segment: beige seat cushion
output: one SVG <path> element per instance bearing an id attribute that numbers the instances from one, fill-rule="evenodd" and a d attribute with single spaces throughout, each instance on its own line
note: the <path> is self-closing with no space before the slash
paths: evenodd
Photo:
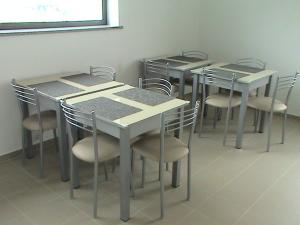
<path id="1" fill-rule="evenodd" d="M 220 108 L 228 108 L 229 102 L 229 95 L 223 94 L 215 94 L 207 97 L 206 104 L 212 106 Z M 234 95 L 232 98 L 232 102 L 231 107 L 236 107 L 240 105 L 241 103 L 240 97 Z"/>
<path id="2" fill-rule="evenodd" d="M 111 136 L 104 134 L 102 134 L 97 136 L 98 146 L 98 160 L 99 162 L 106 161 L 110 160 L 120 155 L 119 150 L 119 140 Z M 94 162 L 95 159 L 94 154 L 94 150 L 93 137 L 91 136 L 83 139 L 76 143 L 72 148 L 73 153 L 77 158 L 87 162 Z"/>
<path id="3" fill-rule="evenodd" d="M 56 112 L 52 110 L 47 110 L 49 111 L 45 111 L 41 112 L 41 116 L 42 126 L 43 130 L 47 130 L 56 129 L 57 127 L 57 125 Z M 26 129 L 36 131 L 40 129 L 39 127 L 38 114 L 34 114 L 28 117 L 23 120 L 23 125 Z"/>
<path id="4" fill-rule="evenodd" d="M 248 105 L 249 107 L 263 111 L 265 111 L 270 112 L 271 108 L 272 101 L 272 97 L 251 97 L 253 98 L 249 98 Z M 274 105 L 274 112 L 276 112 L 285 111 L 287 108 L 287 106 L 282 102 L 278 100 L 275 100 Z"/>
<path id="5" fill-rule="evenodd" d="M 134 151 L 144 156 L 145 157 L 155 161 L 159 161 L 160 157 L 160 134 L 155 135 L 147 136 L 146 136 L 142 139 L 134 144 L 132 147 Z M 189 151 L 186 144 L 185 144 L 178 139 L 172 136 L 166 134 L 165 139 L 165 148 L 164 161 L 167 162 L 172 162 L 177 161 L 181 159 L 187 155 Z"/>

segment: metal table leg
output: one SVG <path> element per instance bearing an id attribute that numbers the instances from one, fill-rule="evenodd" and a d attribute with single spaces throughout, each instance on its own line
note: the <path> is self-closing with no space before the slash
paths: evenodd
<path id="1" fill-rule="evenodd" d="M 185 76 L 184 72 L 183 72 L 179 79 L 179 98 L 183 99 L 184 95 L 185 83 Z"/>
<path id="2" fill-rule="evenodd" d="M 193 82 L 192 97 L 192 108 L 194 107 L 197 100 L 197 98 L 199 91 L 199 76 L 198 74 L 194 74 L 193 77 Z"/>
<path id="3" fill-rule="evenodd" d="M 22 126 L 23 145 L 22 147 L 24 148 L 25 152 L 25 157 L 29 159 L 34 157 L 33 152 L 32 137 L 32 133 L 30 130 L 26 129 Z M 20 101 L 20 107 L 22 107 L 22 109 L 21 111 L 23 112 L 22 119 L 28 118 L 29 114 L 28 104 L 24 102 Z"/>
<path id="4" fill-rule="evenodd" d="M 66 134 L 66 125 L 64 115 L 62 111 L 60 106 L 60 102 L 58 102 L 56 106 L 57 126 L 58 140 L 59 146 L 60 166 L 61 177 L 62 181 L 68 181 L 69 179 L 69 152 L 67 147 Z"/>
<path id="5" fill-rule="evenodd" d="M 237 133 L 236 142 L 236 148 L 238 149 L 242 148 L 242 143 L 244 131 L 245 123 L 245 118 L 247 109 L 247 105 L 249 92 L 249 88 L 247 87 L 245 87 L 243 92 L 242 93 L 240 109 L 239 118 Z"/>
<path id="6" fill-rule="evenodd" d="M 130 146 L 129 129 L 127 128 L 124 128 L 120 129 L 120 219 L 125 222 L 129 220 L 130 216 L 130 197 L 131 165 L 131 151 Z"/>
<path id="7" fill-rule="evenodd" d="M 266 113 L 262 111 L 261 114 L 260 124 L 259 129 L 259 133 L 263 133 L 264 131 L 265 121 Z M 269 79 L 269 81 L 267 85 L 266 86 L 265 91 L 265 95 L 266 97 L 269 96 L 270 92 L 270 89 L 272 80 L 272 76 L 270 76 Z"/>

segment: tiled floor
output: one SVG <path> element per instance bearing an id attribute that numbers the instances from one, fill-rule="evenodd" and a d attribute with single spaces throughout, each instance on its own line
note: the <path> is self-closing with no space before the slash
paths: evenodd
<path id="1" fill-rule="evenodd" d="M 271 225 L 277 224 L 292 225 L 300 224 L 300 125 L 300 120 L 294 119 L 288 119 L 287 139 L 284 145 L 279 144 L 280 138 L 280 124 L 279 117 L 275 117 L 271 152 L 265 153 L 266 134 L 255 134 L 249 118 L 247 125 L 243 150 L 234 150 L 234 135 L 230 136 L 227 147 L 222 146 L 222 135 L 223 129 L 222 120 L 216 130 L 212 129 L 209 120 L 202 138 L 193 137 L 192 176 L 192 198 L 190 202 L 185 201 L 186 189 L 186 162 L 182 163 L 182 184 L 177 190 L 170 187 L 170 172 L 166 172 L 166 215 L 163 220 L 159 220 L 159 184 L 157 180 L 157 164 L 148 162 L 147 167 L 147 175 L 145 188 L 139 188 L 140 178 L 140 161 L 137 156 L 135 182 L 137 187 L 136 192 L 136 197 L 131 203 L 132 219 L 126 224 L 183 225 Z M 19 157 L 0 161 L 0 225 L 7 225 L 57 225 L 124 224 L 119 219 L 119 197 L 118 170 L 113 174 L 109 173 L 109 181 L 105 182 L 102 173 L 99 198 L 99 219 L 92 219 L 92 169 L 90 165 L 82 164 L 80 169 L 82 185 L 80 189 L 76 190 L 74 200 L 69 200 L 68 183 L 60 182 L 57 153 L 49 147 L 47 154 L 45 178 L 40 180 L 37 176 L 37 158 L 30 160 L 23 166 Z M 231 131 L 235 131 L 233 125 Z"/>

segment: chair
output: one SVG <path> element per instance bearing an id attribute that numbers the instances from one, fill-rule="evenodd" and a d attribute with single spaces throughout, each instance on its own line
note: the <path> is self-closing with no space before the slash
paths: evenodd
<path id="1" fill-rule="evenodd" d="M 191 144 L 192 134 L 194 133 L 195 125 L 197 118 L 199 106 L 199 102 L 196 102 L 195 108 L 191 109 L 183 110 L 181 112 L 171 113 L 165 113 L 161 115 L 161 133 L 145 137 L 133 144 L 132 148 L 133 150 L 133 154 L 137 153 L 146 158 L 159 162 L 159 168 L 162 168 L 164 163 L 170 162 L 174 162 L 180 160 L 186 156 L 188 160 L 187 181 L 187 200 L 191 199 L 190 198 L 191 192 Z M 161 218 L 163 218 L 165 213 L 164 212 L 164 170 L 159 169 L 160 185 L 160 206 Z M 185 128 L 183 127 L 190 127 L 188 142 L 187 144 L 176 138 L 169 133 Z M 142 180 L 144 180 L 144 171 L 142 171 Z M 178 120 L 174 120 L 174 116 L 176 116 Z"/>
<path id="2" fill-rule="evenodd" d="M 90 75 L 101 77 L 101 78 L 114 81 L 116 80 L 116 72 L 114 68 L 105 66 L 90 66 Z"/>
<path id="3" fill-rule="evenodd" d="M 258 110 L 258 117 L 260 117 L 261 111 L 263 111 L 269 113 L 268 132 L 267 148 L 267 152 L 271 151 L 270 150 L 270 141 L 272 129 L 272 124 L 273 114 L 276 112 L 283 112 L 283 117 L 282 136 L 281 143 L 283 144 L 285 140 L 285 131 L 287 115 L 289 99 L 298 77 L 299 77 L 299 73 L 298 72 L 294 75 L 278 77 L 276 81 L 272 97 L 255 97 L 251 98 L 248 102 L 248 106 L 255 109 L 256 110 Z M 276 99 L 278 92 L 285 91 L 283 90 L 288 90 L 284 102 L 281 101 Z M 256 125 L 255 130 L 256 132 L 257 126 L 257 125 Z"/>
<path id="4" fill-rule="evenodd" d="M 57 125 L 56 112 L 52 110 L 44 111 L 41 112 L 40 107 L 40 102 L 38 97 L 38 93 L 37 89 L 17 85 L 15 80 L 12 80 L 11 85 L 13 87 L 19 106 L 21 112 L 21 116 L 25 114 L 22 104 L 26 104 L 31 105 L 36 113 L 31 115 L 27 117 L 22 117 L 22 126 L 26 129 L 32 131 L 39 131 L 39 150 L 40 154 L 39 175 L 41 179 L 44 175 L 44 163 L 43 140 L 43 134 L 45 131 L 52 130 L 55 140 L 56 148 L 58 149 L 57 139 L 56 132 Z M 23 163 L 26 157 L 25 154 L 25 135 L 22 131 L 22 141 L 23 157 Z"/>
<path id="5" fill-rule="evenodd" d="M 255 68 L 264 69 L 266 68 L 266 63 L 263 61 L 259 59 L 253 58 L 241 58 L 236 61 L 236 64 L 241 65 L 242 65 Z"/>
<path id="6" fill-rule="evenodd" d="M 199 58 L 199 59 L 203 60 L 207 60 L 208 58 L 208 54 L 204 52 L 200 51 L 182 51 L 182 56 L 189 57 Z M 193 86 L 193 77 L 190 75 L 185 78 L 185 85 L 189 86 Z M 189 93 L 184 95 L 184 99 L 187 100 L 191 101 L 192 97 L 192 93 Z M 176 86 L 178 87 L 178 79 L 176 82 Z"/>
<path id="7" fill-rule="evenodd" d="M 83 161 L 94 164 L 94 191 L 93 196 L 94 199 L 93 214 L 95 218 L 97 217 L 98 199 L 98 162 L 106 162 L 110 160 L 114 159 L 120 155 L 119 150 L 119 143 L 117 139 L 111 136 L 107 135 L 103 133 L 97 135 L 96 119 L 95 112 L 87 113 L 82 112 L 73 108 L 62 101 L 61 106 L 65 116 L 67 122 L 68 136 L 69 141 L 70 163 L 70 198 L 72 199 L 74 196 L 73 186 L 74 178 L 74 157 Z M 78 128 L 83 130 L 93 135 L 89 136 L 73 144 L 72 128 Z"/>
<path id="8" fill-rule="evenodd" d="M 160 78 L 151 78 L 145 79 L 139 78 L 139 88 L 145 89 L 159 93 L 170 96 L 172 95 L 172 85 L 168 80 Z"/>
<path id="9" fill-rule="evenodd" d="M 144 72 L 143 77 L 144 79 L 151 78 L 161 78 L 169 80 L 169 65 L 168 63 L 164 63 L 158 62 L 151 60 L 145 60 L 144 65 Z"/>
<path id="10" fill-rule="evenodd" d="M 218 109 L 227 109 L 227 113 L 226 117 L 224 135 L 223 141 L 223 145 L 225 145 L 228 131 L 229 123 L 230 116 L 232 108 L 236 107 L 240 105 L 241 101 L 239 96 L 233 96 L 235 82 L 236 80 L 236 76 L 234 72 L 231 77 L 226 77 L 217 75 L 215 71 L 211 70 L 204 69 L 202 74 L 203 78 L 203 84 L 202 82 L 203 90 L 202 108 L 201 110 L 200 125 L 199 136 L 201 135 L 203 128 L 204 113 L 205 105 L 215 107 L 215 111 L 213 127 L 215 128 L 217 119 Z M 226 89 L 230 90 L 229 95 L 219 93 L 207 96 L 206 95 L 206 85 L 210 85 L 221 86 Z"/>

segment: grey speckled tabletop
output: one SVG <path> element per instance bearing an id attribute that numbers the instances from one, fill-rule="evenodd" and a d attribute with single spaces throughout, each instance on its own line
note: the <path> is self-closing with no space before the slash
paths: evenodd
<path id="1" fill-rule="evenodd" d="M 169 96 L 158 93 L 151 91 L 143 89 L 137 88 L 133 88 L 127 90 L 115 93 L 113 94 L 115 95 L 129 99 L 135 101 L 148 105 L 153 106 L 158 105 L 160 104 L 174 99 L 174 98 Z"/>
<path id="2" fill-rule="evenodd" d="M 177 55 L 179 56 L 175 56 L 167 57 L 168 59 L 172 59 L 176 60 L 189 62 L 192 63 L 203 61 L 202 59 L 196 57 L 192 57 Z"/>
<path id="3" fill-rule="evenodd" d="M 232 77 L 233 73 L 233 72 L 227 70 L 217 69 L 213 69 L 211 70 L 216 72 L 216 75 L 218 75 L 222 77 L 225 77 L 229 79 Z M 241 73 L 236 73 L 235 71 L 236 77 L 236 79 L 242 78 L 248 76 L 249 76 L 249 74 Z"/>
<path id="4" fill-rule="evenodd" d="M 138 112 L 142 110 L 119 102 L 117 102 L 108 98 L 103 97 L 99 97 L 99 98 L 92 99 L 82 102 L 74 104 L 74 107 L 84 112 L 91 113 L 89 112 L 95 111 L 96 116 L 102 117 L 104 118 L 112 121 Z"/>
<path id="5" fill-rule="evenodd" d="M 82 89 L 75 87 L 72 86 L 59 81 L 50 81 L 52 82 L 47 82 L 31 85 L 30 86 L 30 87 L 35 88 L 40 92 L 50 96 L 53 97 L 58 97 L 70 94 L 79 93 L 77 92 L 83 91 Z"/>
<path id="6" fill-rule="evenodd" d="M 155 60 L 152 61 L 159 63 L 164 63 L 164 64 L 168 63 L 169 65 L 169 66 L 173 67 L 177 67 L 189 64 L 187 63 L 180 62 L 164 59 L 159 59 Z"/>
<path id="7" fill-rule="evenodd" d="M 263 69 L 252 67 L 242 65 L 234 64 L 226 64 L 228 65 L 220 66 L 223 68 L 235 70 L 243 72 L 253 73 L 257 73 L 262 71 L 265 69 Z"/>
<path id="8" fill-rule="evenodd" d="M 63 79 L 71 81 L 85 86 L 91 86 L 105 83 L 110 82 L 112 81 L 110 80 L 104 79 L 100 77 L 96 76 L 94 76 L 84 73 L 80 73 L 82 74 L 76 74 L 64 77 L 63 78 Z"/>

